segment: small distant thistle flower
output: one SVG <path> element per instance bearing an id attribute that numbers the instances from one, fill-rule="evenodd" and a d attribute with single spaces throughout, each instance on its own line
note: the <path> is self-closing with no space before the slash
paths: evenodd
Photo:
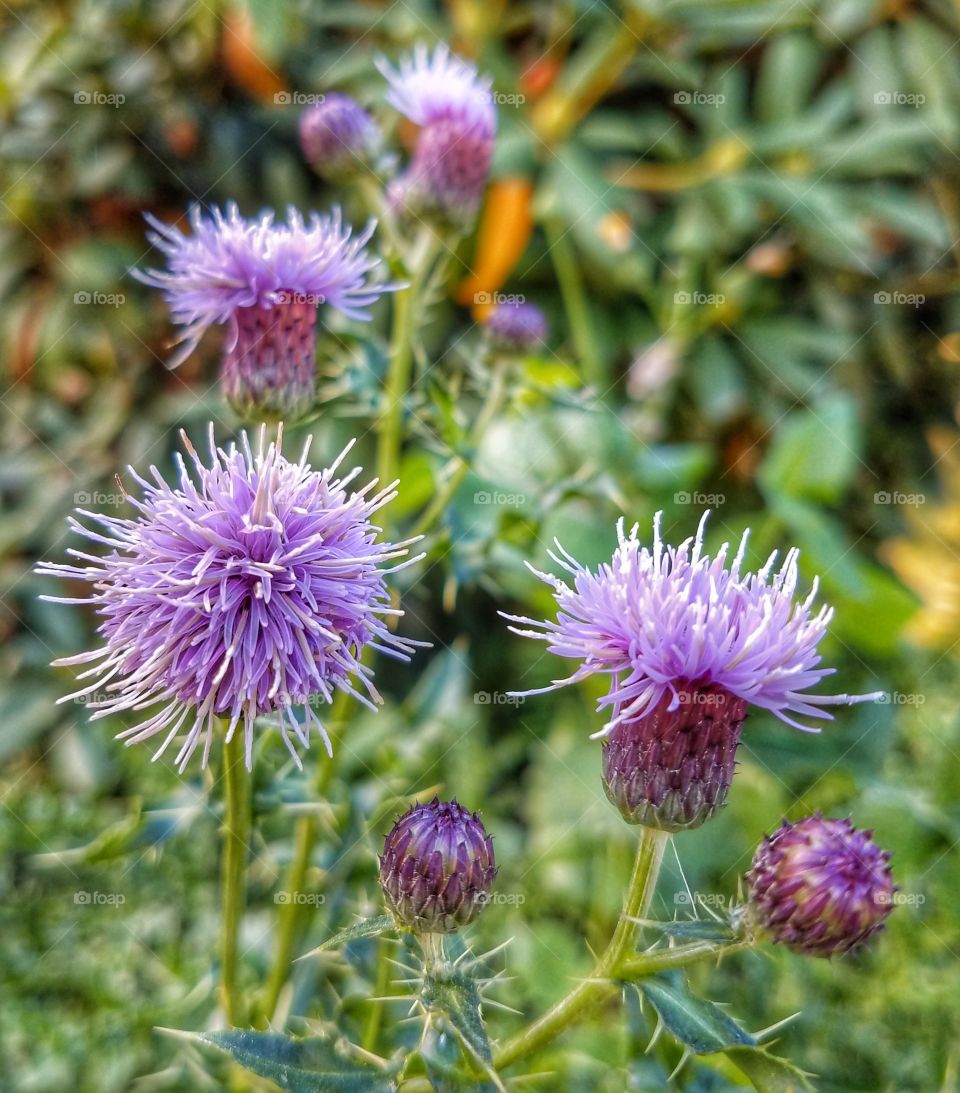
<path id="1" fill-rule="evenodd" d="M 878 931 L 892 908 L 896 890 L 888 863 L 890 856 L 872 841 L 872 832 L 855 829 L 848 819 L 825 819 L 818 813 L 793 824 L 785 823 L 758 847 L 748 877 L 750 918 L 768 932 L 773 940 L 803 954 L 828 957 L 854 949 Z"/>
<path id="2" fill-rule="evenodd" d="M 306 160 L 320 176 L 335 181 L 342 181 L 358 173 L 370 164 L 380 144 L 380 130 L 370 114 L 353 97 L 340 93 L 326 94 L 322 102 L 313 104 L 302 112 L 299 122 L 300 143 Z"/>
<path id="3" fill-rule="evenodd" d="M 443 802 L 436 797 L 428 804 L 417 804 L 399 818 L 386 838 L 380 862 L 380 883 L 392 911 L 401 924 L 419 933 L 443 933 L 453 931 L 471 922 L 483 908 L 491 892 L 496 873 L 493 845 L 478 815 L 462 807 L 457 801 Z"/>
<path id="4" fill-rule="evenodd" d="M 523 302 L 504 302 L 497 305 L 486 321 L 486 331 L 495 349 L 507 352 L 521 353 L 531 351 L 542 345 L 546 341 L 548 330 L 546 319 L 541 309 L 534 304 Z"/>
<path id="5" fill-rule="evenodd" d="M 422 42 L 393 69 L 385 59 L 377 64 L 390 85 L 386 101 L 420 128 L 411 164 L 391 188 L 392 203 L 417 215 L 436 215 L 460 227 L 471 220 L 477 212 L 489 173 L 496 128 L 496 113 L 490 78 L 481 78 L 474 67 L 440 43 L 431 54 Z"/>
<path id="6" fill-rule="evenodd" d="M 354 319 L 369 319 L 369 307 L 394 285 L 372 284 L 366 276 L 380 262 L 365 251 L 375 226 L 372 221 L 359 237 L 342 220 L 338 209 L 325 218 L 313 213 L 307 222 L 291 207 L 285 225 L 274 224 L 274 213 L 268 210 L 255 219 L 244 219 L 233 202 L 223 212 L 215 208 L 208 219 L 195 207 L 191 213 L 192 234 L 186 237 L 176 228 L 147 215 L 154 230 L 147 237 L 168 257 L 168 270 L 133 271 L 140 280 L 163 291 L 174 321 L 185 328 L 174 344 L 181 345 L 169 362 L 175 368 L 192 353 L 209 325 L 220 324 L 228 327 L 222 370 L 223 392 L 242 418 L 298 418 L 312 406 L 316 387 L 315 332 L 318 306 L 325 304 Z"/>
<path id="7" fill-rule="evenodd" d="M 559 611 L 555 622 L 512 616 L 506 618 L 537 629 L 514 629 L 517 634 L 546 641 L 552 653 L 582 661 L 580 667 L 570 676 L 532 694 L 571 684 L 598 673 L 611 677 L 610 689 L 597 708 L 611 708 L 612 718 L 595 736 L 605 737 L 604 778 L 606 791 L 628 822 L 674 830 L 699 826 L 724 804 L 734 770 L 734 757 L 748 705 L 764 708 L 798 729 L 820 731 L 796 721 L 794 715 L 831 718 L 822 706 L 872 700 L 878 695 L 814 695 L 808 690 L 834 671 L 821 666 L 817 648 L 833 615 L 827 606 L 812 614 L 817 582 L 805 600 L 796 601 L 798 551 L 792 548 L 775 573 L 776 551 L 758 573 L 741 573 L 748 532 L 728 568 L 726 543 L 714 559 L 702 552 L 706 513 L 695 537 L 674 548 L 662 544 L 659 512 L 655 518 L 653 550 L 639 544 L 637 525 L 625 536 L 622 519 L 618 525 L 619 545 L 611 562 L 590 573 L 562 549 L 551 557 L 574 577 L 572 587 L 552 575 L 532 571 L 554 588 Z"/>
<path id="8" fill-rule="evenodd" d="M 307 462 L 309 439 L 298 462 L 288 461 L 280 452 L 281 434 L 265 448 L 264 428 L 255 454 L 244 433 L 240 447 L 216 448 L 210 426 L 211 466 L 204 464 L 184 434 L 183 441 L 192 469 L 178 453 L 179 486 L 169 486 L 152 466 L 150 481 L 130 471 L 144 493 L 141 500 L 128 498 L 138 515 L 128 519 L 79 510 L 99 527 L 92 529 L 71 518 L 73 530 L 110 549 L 102 558 L 71 549 L 84 565 L 41 563 L 38 571 L 92 586 L 86 599 L 47 597 L 55 602 L 93 604 L 100 618 L 101 648 L 53 662 L 59 666 L 92 665 L 79 672 L 85 686 L 61 702 L 86 696 L 97 718 L 160 707 L 154 714 L 118 734 L 129 744 L 162 736 L 157 759 L 183 730 L 186 734 L 175 761 L 182 772 L 203 736 L 205 767 L 217 717 L 226 721 L 226 739 L 243 732 L 247 767 L 251 766 L 255 719 L 276 713 L 283 740 L 299 764 L 288 730 L 306 747 L 314 725 L 330 751 L 328 735 L 310 706 L 311 699 L 332 702 L 335 690 L 344 690 L 372 709 L 381 699 L 360 657 L 366 645 L 405 661 L 418 643 L 391 634 L 383 617 L 403 614 L 392 607 L 384 576 L 408 563 L 386 568 L 384 563 L 406 556 L 410 543 L 379 543 L 372 517 L 397 494 L 392 486 L 346 490 L 360 469 L 338 478 L 335 472 L 351 446 L 325 471 L 313 471 Z M 303 724 L 294 711 L 304 707 Z"/>

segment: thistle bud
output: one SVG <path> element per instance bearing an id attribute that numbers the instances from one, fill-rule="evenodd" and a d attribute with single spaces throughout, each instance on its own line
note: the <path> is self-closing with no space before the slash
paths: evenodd
<path id="1" fill-rule="evenodd" d="M 301 115 L 299 123 L 300 143 L 305 159 L 321 177 L 335 181 L 342 181 L 350 178 L 370 164 L 380 146 L 380 130 L 370 114 L 350 96 L 338 93 L 327 94 L 322 101 L 307 108 Z"/>
<path id="2" fill-rule="evenodd" d="M 715 814 L 725 802 L 735 767 L 735 757 L 746 712 L 746 703 L 718 685 L 679 690 L 674 710 L 667 695 L 647 715 L 621 721 L 606 739 L 602 758 L 602 779 L 607 798 L 617 807 L 626 822 L 673 832 L 698 827 Z"/>
<path id="3" fill-rule="evenodd" d="M 318 301 L 283 293 L 281 301 L 269 306 L 254 306 L 238 309 L 233 318 L 234 327 L 221 367 L 221 385 L 227 400 L 238 415 L 246 422 L 283 419 L 292 422 L 305 415 L 314 403 L 316 385 L 315 330 Z"/>
<path id="4" fill-rule="evenodd" d="M 397 820 L 386 839 L 380 862 L 380 883 L 392 912 L 401 924 L 419 933 L 443 933 L 453 931 L 473 920 L 484 906 L 492 888 L 496 870 L 492 841 L 476 813 L 471 814 L 456 801 L 444 802 L 435 797 L 429 804 L 417 804 Z"/>
<path id="5" fill-rule="evenodd" d="M 486 332 L 494 349 L 507 353 L 526 353 L 534 350 L 546 341 L 548 331 L 546 319 L 540 308 L 535 305 L 523 302 L 499 303 L 486 321 Z"/>
<path id="6" fill-rule="evenodd" d="M 794 824 L 786 823 L 759 845 L 748 876 L 750 917 L 775 940 L 802 954 L 827 957 L 853 949 L 878 931 L 892 908 L 895 888 L 888 863 L 890 855 L 873 843 L 872 832 L 855 829 L 848 819 L 825 819 L 817 813 Z"/>

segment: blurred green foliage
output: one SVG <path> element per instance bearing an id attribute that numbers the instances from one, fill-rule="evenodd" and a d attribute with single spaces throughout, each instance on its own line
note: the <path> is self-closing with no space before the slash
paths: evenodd
<path id="1" fill-rule="evenodd" d="M 149 259 L 140 212 L 177 216 L 193 201 L 311 208 L 354 197 L 326 191 L 299 160 L 296 97 L 338 86 L 379 107 L 383 88 L 372 58 L 436 36 L 470 49 L 504 96 L 494 174 L 531 179 L 535 233 L 504 290 L 524 294 L 552 318 L 552 350 L 528 362 L 421 565 L 402 582 L 410 632 L 435 644 L 414 668 L 382 667 L 388 706 L 376 716 L 351 709 L 338 777 L 318 804 L 311 780 L 319 749 L 301 776 L 269 742 L 256 764 L 258 821 L 244 971 L 251 992 L 268 974 L 274 913 L 296 814 L 315 811 L 322 834 L 308 886 L 326 901 L 305 915 L 300 952 L 377 906 L 377 842 L 401 800 L 437 785 L 482 811 L 496 838 L 504 902 L 489 909 L 471 934 L 478 951 L 514 938 L 494 962 L 514 978 L 493 995 L 530 1015 L 544 1009 L 587 969 L 616 917 L 633 838 L 601 795 L 590 689 L 513 705 L 499 700 L 505 689 L 543 685 L 560 670 L 539 648 L 509 637 L 497 609 L 549 612 L 548 596 L 522 565 L 546 566 L 553 537 L 587 564 L 608 557 L 619 515 L 644 526 L 663 507 L 670 537 L 692 533 L 702 507 L 715 507 L 712 543 L 751 527 L 753 560 L 792 543 L 838 613 L 826 656 L 838 666 L 841 691 L 890 689 L 894 702 L 846 711 L 817 738 L 751 716 L 728 810 L 706 829 L 677 839 L 658 892 L 657 912 L 688 914 L 687 889 L 729 902 L 760 835 L 817 807 L 875 828 L 906 899 L 869 953 L 832 964 L 754 955 L 697 971 L 693 983 L 755 1031 L 800 1011 L 777 1046 L 836 1093 L 958 1088 L 960 752 L 953 656 L 910 651 L 901 637 L 916 601 L 878 559 L 879 544 L 902 529 L 897 496 L 937 491 L 923 429 L 954 421 L 957 389 L 960 97 L 955 6 L 894 0 L 600 3 L 252 3 L 249 12 L 216 3 L 14 3 L 0 13 L 0 391 L 2 816 L 0 1051 L 7 1090 L 211 1089 L 210 1057 L 154 1028 L 205 1029 L 213 1010 L 217 821 L 210 774 L 184 777 L 111 740 L 117 725 L 90 723 L 81 705 L 54 705 L 69 681 L 47 663 L 90 642 L 93 619 L 40 601 L 34 560 L 63 555 L 70 507 L 119 503 L 114 474 L 128 463 L 167 467 L 175 429 L 236 428 L 214 387 L 216 341 L 176 374 L 162 365 L 169 331 L 163 304 L 126 274 Z M 421 335 L 430 378 L 419 388 L 394 521 L 413 522 L 447 459 L 464 445 L 476 396 L 470 368 L 479 335 L 470 313 L 448 298 L 475 263 L 471 239 Z M 681 1054 L 668 1035 L 646 1056 L 651 1011 L 629 1004 L 626 1018 L 589 1023 L 536 1060 L 564 1090 L 660 1089 Z M 369 330 L 339 329 L 324 361 L 329 399 L 313 427 L 318 458 L 358 431 L 362 462 L 373 465 L 368 428 L 383 374 L 383 316 Z M 359 942 L 342 957 L 299 963 L 281 1013 L 297 1032 L 332 1020 L 358 1034 L 371 1020 L 374 942 Z M 681 1069 L 676 1088 L 720 1091 L 743 1081 L 711 1060 Z M 521 1018 L 493 1011 L 491 1035 L 512 1032 Z"/>

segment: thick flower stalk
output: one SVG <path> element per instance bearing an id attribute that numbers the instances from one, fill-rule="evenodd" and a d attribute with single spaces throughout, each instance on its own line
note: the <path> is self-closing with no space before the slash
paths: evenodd
<path id="1" fill-rule="evenodd" d="M 447 933 L 467 924 L 477 916 L 489 899 L 496 873 L 496 866 L 492 841 L 476 813 L 471 813 L 455 800 L 444 802 L 435 797 L 429 804 L 417 804 L 399 818 L 387 836 L 380 862 L 380 882 L 390 908 L 400 924 L 419 933 Z"/>
<path id="2" fill-rule="evenodd" d="M 463 229 L 476 215 L 488 179 L 496 129 L 496 112 L 490 79 L 480 77 L 473 66 L 440 44 L 431 52 L 421 43 L 394 68 L 383 58 L 377 64 L 389 84 L 387 102 L 420 128 L 410 166 L 392 185 L 390 199 L 395 206 L 417 217 L 434 216 Z"/>
<path id="3" fill-rule="evenodd" d="M 334 181 L 344 181 L 369 168 L 381 143 L 380 129 L 371 116 L 353 97 L 340 93 L 331 93 L 324 96 L 323 101 L 313 104 L 304 110 L 299 119 L 299 133 L 300 143 L 305 159 L 321 177 Z"/>
<path id="4" fill-rule="evenodd" d="M 818 813 L 793 824 L 786 822 L 759 846 L 747 879 L 749 890 L 749 917 L 775 941 L 803 954 L 828 957 L 842 954 L 864 943 L 882 927 L 893 906 L 896 889 L 889 866 L 890 854 L 881 850 L 872 839 L 872 832 L 855 829 L 848 819 L 825 819 Z"/>
<path id="5" fill-rule="evenodd" d="M 253 219 L 244 219 L 234 203 L 205 217 L 196 207 L 191 214 L 192 232 L 189 236 L 149 215 L 149 239 L 167 256 L 168 270 L 133 271 L 144 283 L 163 290 L 173 321 L 183 327 L 170 366 L 177 367 L 194 351 L 207 328 L 218 323 L 227 327 L 221 374 L 223 390 L 229 402 L 244 420 L 300 417 L 313 406 L 316 384 L 315 342 L 318 307 L 329 306 L 354 319 L 369 319 L 369 307 L 394 286 L 370 282 L 368 275 L 380 262 L 365 249 L 375 227 L 373 222 L 357 237 L 342 221 L 339 209 L 328 216 L 312 215 L 306 222 L 296 209 L 289 209 L 286 224 L 276 224 L 270 210 Z"/>
<path id="6" fill-rule="evenodd" d="M 189 464 L 178 453 L 179 483 L 170 486 L 153 467 L 150 480 L 130 471 L 143 493 L 127 499 L 137 514 L 129 518 L 78 510 L 93 526 L 69 519 L 75 531 L 108 549 L 102 557 L 71 549 L 80 564 L 41 563 L 39 571 L 91 586 L 84 598 L 47 597 L 57 602 L 92 604 L 100 620 L 101 648 L 55 661 L 58 666 L 81 666 L 82 688 L 62 701 L 85 697 L 96 718 L 153 711 L 118 735 L 129 744 L 158 739 L 157 758 L 182 734 L 176 764 L 182 770 L 202 740 L 205 766 L 219 719 L 224 719 L 226 740 L 242 732 L 247 769 L 251 766 L 255 721 L 274 714 L 284 741 L 299 765 L 290 732 L 305 748 L 315 727 L 330 752 L 330 740 L 310 703 L 332 701 L 336 690 L 345 691 L 372 709 L 381 701 L 370 670 L 359 658 L 367 645 L 405 661 L 419 644 L 391 633 L 386 619 L 403 613 L 392 607 L 384 576 L 408 563 L 386 564 L 406 556 L 410 542 L 380 542 L 373 516 L 397 494 L 392 485 L 348 489 L 360 468 L 338 478 L 336 472 L 350 445 L 327 470 L 313 470 L 307 461 L 309 440 L 298 462 L 282 456 L 279 440 L 266 444 L 263 428 L 255 451 L 244 433 L 239 447 L 217 448 L 210 426 L 210 465 L 204 463 L 184 434 L 183 441 Z"/>
<path id="7" fill-rule="evenodd" d="M 554 622 L 511 616 L 517 634 L 545 641 L 551 653 L 581 662 L 575 672 L 541 690 L 547 691 L 600 674 L 610 677 L 610 687 L 597 708 L 610 710 L 610 719 L 596 735 L 605 738 L 604 769 L 606 791 L 628 821 L 675 830 L 698 826 L 723 806 L 734 771 L 734 756 L 748 705 L 768 710 L 789 725 L 811 732 L 820 731 L 796 718 L 831 718 L 823 707 L 875 699 L 877 695 L 821 695 L 810 691 L 834 670 L 821 664 L 818 648 L 833 615 L 829 607 L 814 609 L 817 581 L 803 600 L 797 600 L 798 551 L 792 548 L 776 570 L 776 551 L 757 573 L 741 572 L 749 533 L 745 533 L 733 559 L 728 562 L 729 543 L 712 558 L 703 549 L 706 513 L 695 536 L 674 547 L 663 544 L 657 513 L 652 550 L 639 543 L 637 525 L 626 536 L 622 520 L 618 527 L 619 544 L 611 562 L 591 573 L 561 549 L 552 558 L 573 577 L 572 586 L 549 574 L 532 571 L 554 589 L 559 612 Z"/>
<path id="8" fill-rule="evenodd" d="M 498 304 L 487 320 L 484 326 L 493 348 L 501 352 L 517 354 L 531 352 L 542 346 L 546 341 L 548 333 L 547 321 L 541 309 L 534 304 L 523 302 L 505 302 Z"/>

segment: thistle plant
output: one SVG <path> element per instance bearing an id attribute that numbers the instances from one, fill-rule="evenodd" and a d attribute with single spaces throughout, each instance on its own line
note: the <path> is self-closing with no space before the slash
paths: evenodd
<path id="1" fill-rule="evenodd" d="M 92 721 L 109 718 L 123 744 L 147 743 L 197 788 L 222 827 L 219 1006 L 196 1039 L 231 1056 L 233 1086 L 244 1089 L 245 1069 L 286 1089 L 493 1090 L 542 1073 L 546 1050 L 601 1013 L 611 1025 L 642 1001 L 652 1052 L 664 1028 L 675 1076 L 691 1056 L 721 1056 L 759 1090 L 809 1088 L 808 1075 L 769 1050 L 767 1032 L 752 1032 L 689 987 L 685 971 L 782 945 L 799 958 L 837 956 L 883 941 L 877 936 L 897 901 L 889 854 L 849 819 L 782 820 L 711 919 L 662 916 L 656 900 L 665 854 L 693 843 L 726 852 L 711 824 L 737 790 L 737 751 L 754 714 L 816 736 L 835 709 L 880 700 L 883 694 L 824 693 L 833 609 L 818 602 L 819 582 L 801 575 L 799 548 L 773 551 L 753 569 L 750 535 L 708 548 L 708 512 L 681 518 L 689 537 L 667 543 L 662 510 L 647 527 L 619 516 L 610 561 L 584 565 L 558 543 L 548 556 L 566 576 L 524 566 L 558 497 L 583 488 L 582 471 L 546 486 L 533 533 L 529 511 L 497 517 L 500 539 L 446 559 L 472 537 L 461 498 L 493 450 L 513 442 L 491 431 L 510 406 L 512 426 L 541 401 L 608 412 L 590 385 L 547 394 L 530 379 L 559 368 L 544 310 L 522 298 L 473 312 L 460 349 L 430 344 L 432 307 L 457 291 L 451 281 L 487 195 L 498 123 L 493 78 L 445 46 L 416 45 L 396 62 L 380 57 L 382 107 L 333 90 L 295 117 L 304 174 L 344 190 L 330 210 L 242 213 L 238 204 L 190 212 L 188 233 L 150 213 L 150 239 L 167 263 L 135 275 L 163 295 L 175 328 L 172 368 L 197 352 L 209 327 L 223 326 L 219 395 L 252 430 L 220 441 L 211 423 L 204 457 L 184 429 L 172 476 L 130 467 L 120 516 L 82 508 L 69 526 L 87 541 L 66 561 L 42 561 L 36 572 L 70 586 L 52 601 L 89 608 L 100 645 L 52 662 L 75 673 Z M 544 645 L 546 655 L 502 680 L 509 704 L 579 685 L 597 707 L 580 717 L 588 760 L 578 768 L 635 854 L 617 917 L 590 936 L 593 965 L 539 1012 L 500 1017 L 495 953 L 476 951 L 500 926 L 495 905 L 523 837 L 525 795 L 475 813 L 457 802 L 461 787 L 437 783 L 420 735 L 453 733 L 442 704 L 425 731 L 409 696 L 436 684 L 424 634 L 445 644 L 414 606 L 438 591 L 433 572 L 442 573 L 442 609 L 453 616 L 462 587 L 494 589 L 503 619 L 482 634 L 494 646 L 506 630 Z M 579 84 L 552 92 L 537 109 L 535 131 L 546 148 L 564 136 L 622 60 L 622 39 L 591 54 Z M 265 850 L 285 886 L 269 917 L 269 966 L 242 952 L 252 846 Z M 590 344 L 590 317 L 562 238 L 546 223 L 577 353 Z M 309 463 L 312 441 L 326 450 L 346 419 L 378 469 L 372 480 L 344 467 L 354 442 L 320 470 Z M 320 408 L 320 376 L 332 374 L 344 401 Z M 554 656 L 571 664 L 566 675 L 529 687 Z M 320 914 L 297 899 L 312 884 L 327 886 Z M 373 219 L 357 234 L 340 211 L 360 207 Z M 624 511 L 636 509 L 606 480 L 602 497 Z M 415 127 L 406 163 L 396 137 L 402 122 Z M 313 431 L 293 458 L 290 431 Z M 408 1010 L 392 1025 L 386 1007 L 398 1001 Z M 327 337 L 327 321 L 343 324 L 344 338 Z M 777 522 L 765 537 L 789 540 Z M 783 818 L 771 803 L 767 831 Z M 461 668 L 462 642 L 447 650 Z"/>

